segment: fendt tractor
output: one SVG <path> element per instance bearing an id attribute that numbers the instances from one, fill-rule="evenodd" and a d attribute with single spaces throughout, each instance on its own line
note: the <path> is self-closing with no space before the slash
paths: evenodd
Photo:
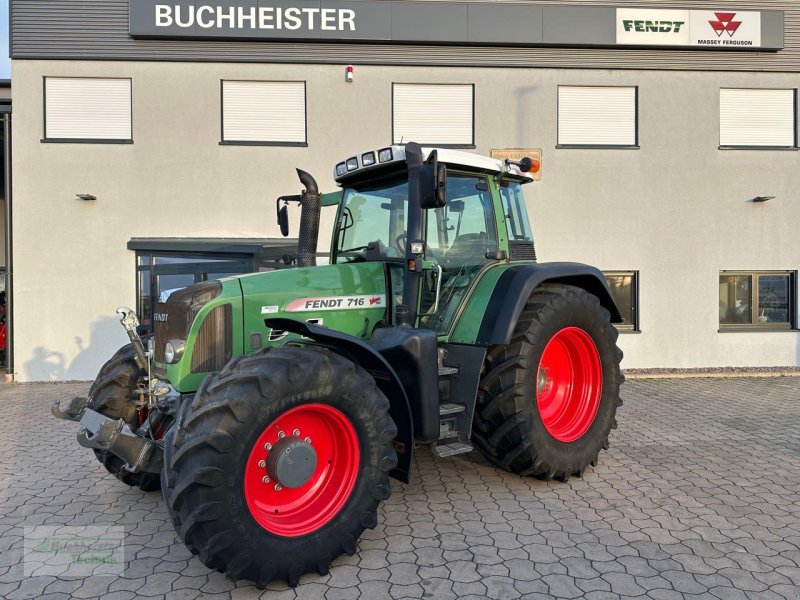
<path id="1" fill-rule="evenodd" d="M 137 316 L 129 309 L 118 310 L 130 340 L 102 367 L 87 396 L 54 402 L 54 415 L 81 422 L 78 438 L 118 480 L 145 490 L 161 489 L 178 536 L 207 566 L 263 587 L 276 578 L 294 586 L 307 571 L 325 572 L 341 553 L 354 554 L 363 529 L 377 526 L 379 504 L 391 495 L 389 476 L 408 483 L 414 452 L 427 447 L 443 458 L 479 449 L 494 465 L 519 475 L 565 480 L 595 465 L 613 427 L 622 379 L 615 323 L 622 321 L 602 274 L 594 267 L 568 262 L 538 263 L 521 186 L 530 182 L 531 159 L 501 161 L 450 149 L 433 149 L 411 143 L 358 154 L 334 166 L 338 192 L 322 195 L 312 175 L 298 169 L 302 194 L 278 198 L 278 224 L 288 236 L 288 204 L 296 201 L 301 208 L 296 256 L 287 258 L 294 267 L 200 283 L 172 293 L 155 306 L 153 337 L 141 339 L 137 333 Z M 315 266 L 321 206 L 338 207 L 328 265 Z"/>

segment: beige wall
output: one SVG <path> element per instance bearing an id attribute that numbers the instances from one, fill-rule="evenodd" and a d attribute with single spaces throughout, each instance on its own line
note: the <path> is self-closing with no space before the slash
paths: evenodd
<path id="1" fill-rule="evenodd" d="M 730 73 L 394 67 L 356 67 L 354 84 L 344 83 L 344 66 L 179 63 L 19 61 L 13 63 L 14 125 L 14 234 L 15 244 L 16 368 L 18 380 L 91 379 L 102 362 L 126 339 L 113 314 L 117 305 L 134 305 L 134 253 L 125 249 L 128 238 L 152 236 L 279 236 L 274 221 L 274 197 L 300 191 L 292 168 L 297 166 L 314 173 L 325 192 L 334 188 L 329 174 L 334 163 L 361 150 L 391 143 L 391 82 L 476 82 L 476 151 L 486 154 L 493 147 L 540 146 L 544 151 L 543 181 L 528 187 L 528 198 L 540 260 L 583 260 L 606 270 L 637 269 L 641 271 L 641 334 L 621 336 L 626 368 L 798 364 L 798 333 L 718 334 L 718 270 L 723 269 L 799 269 L 800 247 L 796 234 L 800 205 L 800 167 L 798 152 L 718 151 L 718 90 L 720 86 L 798 87 L 797 75 Z M 134 145 L 43 144 L 42 75 L 133 77 Z M 308 80 L 308 148 L 220 146 L 220 83 L 222 78 Z M 558 84 L 631 84 L 640 86 L 640 150 L 556 150 L 556 88 Z M 745 200 L 761 194 L 778 197 L 758 206 Z M 75 200 L 78 191 L 97 195 L 95 203 Z M 328 213 L 322 229 L 329 232 L 332 222 Z"/>

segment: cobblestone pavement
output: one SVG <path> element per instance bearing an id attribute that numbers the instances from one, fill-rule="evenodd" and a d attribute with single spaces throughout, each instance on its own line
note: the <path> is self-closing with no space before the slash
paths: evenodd
<path id="1" fill-rule="evenodd" d="M 0 598 L 127 600 L 136 597 L 179 599 L 210 598 L 333 599 L 430 598 L 592 598 L 639 597 L 800 598 L 800 378 L 751 379 L 636 380 L 625 384 L 618 431 L 613 432 L 610 451 L 601 454 L 599 466 L 567 484 L 519 478 L 490 467 L 476 453 L 439 461 L 420 451 L 412 485 L 393 483 L 393 495 L 380 510 L 378 527 L 361 538 L 359 554 L 338 559 L 328 576 L 306 575 L 295 590 L 275 583 L 262 592 L 245 583 L 235 584 L 206 568 L 177 541 L 159 493 L 135 492 L 108 476 L 92 455 L 75 442 L 76 424 L 52 419 L 48 410 L 52 399 L 86 392 L 80 384 L 0 386 Z M 24 525 L 124 525 L 126 566 L 122 576 L 94 575 L 82 578 L 24 575 L 22 562 Z"/>

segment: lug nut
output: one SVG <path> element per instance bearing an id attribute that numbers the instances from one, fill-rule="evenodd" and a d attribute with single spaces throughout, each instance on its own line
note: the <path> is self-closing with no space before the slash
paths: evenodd
<path id="1" fill-rule="evenodd" d="M 265 476 L 262 478 L 262 482 L 265 484 L 271 483 L 270 482 L 270 478 L 269 476 Z"/>
<path id="2" fill-rule="evenodd" d="M 293 432 L 293 436 L 295 437 L 299 437 L 300 433 L 299 429 L 294 429 Z"/>
<path id="3" fill-rule="evenodd" d="M 283 486 L 279 483 L 277 483 L 274 488 L 276 492 L 278 492 L 282 490 Z"/>
<path id="4" fill-rule="evenodd" d="M 285 433 L 283 431 L 279 431 L 278 435 L 279 439 L 283 439 L 285 437 Z"/>
<path id="5" fill-rule="evenodd" d="M 265 468 L 266 466 L 266 461 L 264 460 L 260 460 L 258 463 L 258 467 L 261 468 Z"/>
<path id="6" fill-rule="evenodd" d="M 305 443 L 309 443 L 309 444 L 311 443 L 311 439 L 310 437 L 306 437 L 304 440 Z"/>
<path id="7" fill-rule="evenodd" d="M 270 451 L 272 448 L 272 444 L 270 443 L 266 443 L 264 447 L 264 448 L 266 451 Z"/>

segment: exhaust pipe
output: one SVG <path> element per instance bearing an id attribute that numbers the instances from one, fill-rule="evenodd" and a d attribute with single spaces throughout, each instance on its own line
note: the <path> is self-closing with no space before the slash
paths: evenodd
<path id="1" fill-rule="evenodd" d="M 297 263 L 298 267 L 316 266 L 316 255 L 321 213 L 321 198 L 316 181 L 310 174 L 300 169 L 296 169 L 300 181 L 305 188 L 300 196 L 300 204 L 302 208 L 298 238 L 297 253 Z"/>

